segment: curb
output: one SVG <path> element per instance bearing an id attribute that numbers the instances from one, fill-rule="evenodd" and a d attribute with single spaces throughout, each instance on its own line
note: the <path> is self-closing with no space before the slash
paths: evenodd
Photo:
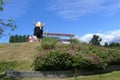
<path id="1" fill-rule="evenodd" d="M 64 78 L 73 77 L 74 75 L 73 70 L 67 70 L 63 71 L 9 71 L 7 72 L 7 76 L 10 76 L 12 78 Z M 80 69 L 82 70 L 79 69 L 76 74 L 78 76 L 85 76 L 90 75 L 101 74 L 110 72 L 115 71 L 120 71 L 120 65 L 114 65 L 112 66 L 106 67 L 105 69 L 95 70 L 84 70 Z"/>

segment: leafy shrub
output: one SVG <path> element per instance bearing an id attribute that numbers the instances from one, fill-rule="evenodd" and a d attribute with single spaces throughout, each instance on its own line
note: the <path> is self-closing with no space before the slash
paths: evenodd
<path id="1" fill-rule="evenodd" d="M 96 46 L 89 44 L 81 44 L 83 43 L 75 44 L 57 44 L 56 46 L 56 42 L 53 46 L 55 47 L 50 47 L 48 48 L 44 47 L 41 52 L 42 53 L 44 53 L 44 55 L 40 55 L 36 58 L 34 62 L 35 70 L 59 70 L 76 69 L 74 70 L 79 69 L 91 69 L 89 70 L 94 69 L 92 70 L 97 69 L 106 68 L 108 66 L 114 64 L 120 64 L 120 50 L 117 48 L 111 49 L 113 48 L 107 48 L 100 46 Z"/>
<path id="2" fill-rule="evenodd" d="M 110 55 L 112 56 L 110 64 L 120 64 L 120 51 L 118 50 L 109 50 Z"/>
<path id="3" fill-rule="evenodd" d="M 35 60 L 34 67 L 35 65 L 35 70 L 63 70 L 72 69 L 73 57 L 69 54 L 64 52 L 58 51 L 53 51 L 49 53 L 45 56 L 41 56 L 36 58 Z"/>
<path id="4" fill-rule="evenodd" d="M 36 59 L 34 61 L 33 66 L 34 64 L 34 69 L 38 71 L 41 70 L 42 70 L 43 66 L 45 63 L 45 58 L 44 60 L 45 56 L 40 56 L 36 57 Z"/>
<path id="5" fill-rule="evenodd" d="M 70 43 L 73 44 L 79 44 L 81 42 L 77 39 L 70 39 Z"/>
<path id="6" fill-rule="evenodd" d="M 101 60 L 99 56 L 95 54 L 83 54 L 85 55 L 81 54 L 76 54 L 74 58 L 73 67 L 79 69 L 89 69 L 87 70 L 91 69 L 89 70 L 97 69 L 104 68 L 105 65 L 103 61 L 102 63 Z"/>
<path id="7" fill-rule="evenodd" d="M 41 47 L 43 50 L 54 49 L 57 42 L 57 39 L 51 38 L 43 38 L 41 43 Z"/>
<path id="8" fill-rule="evenodd" d="M 84 66 L 82 64 L 83 58 L 81 54 L 77 54 L 74 56 L 73 63 L 73 67 L 76 68 L 80 68 Z"/>

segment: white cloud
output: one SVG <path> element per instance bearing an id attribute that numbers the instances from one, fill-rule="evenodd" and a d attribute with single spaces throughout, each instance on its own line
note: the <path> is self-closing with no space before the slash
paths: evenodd
<path id="1" fill-rule="evenodd" d="M 106 42 L 110 43 L 111 42 L 119 42 L 120 44 L 120 29 L 118 30 L 109 31 L 104 33 L 99 33 L 87 34 L 79 38 L 79 40 L 87 43 L 89 42 L 94 34 L 99 35 L 102 39 L 101 45 L 102 44 L 104 44 Z"/>
<path id="2" fill-rule="evenodd" d="M 56 11 L 56 13 L 60 16 L 64 18 L 71 19 L 77 19 L 81 16 L 87 15 L 89 14 L 93 14 L 98 12 L 102 12 L 103 14 L 106 13 L 106 14 L 109 13 L 113 13 L 117 12 L 120 8 L 120 0 L 56 0 L 56 1 L 54 0 L 54 2 L 51 7 L 51 10 Z"/>

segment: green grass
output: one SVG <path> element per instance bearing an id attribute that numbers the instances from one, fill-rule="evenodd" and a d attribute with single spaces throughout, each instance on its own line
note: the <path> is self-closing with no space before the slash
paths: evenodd
<path id="1" fill-rule="evenodd" d="M 35 56 L 37 52 L 36 50 L 36 46 L 40 45 L 38 44 L 40 43 L 12 43 L 10 44 L 0 44 L 0 64 L 4 65 L 3 66 L 7 64 L 8 63 L 14 63 L 14 67 L 12 66 L 15 70 L 32 70 L 33 68 L 32 64 Z M 6 62 L 6 64 L 2 64 L 5 62 Z"/>
<path id="2" fill-rule="evenodd" d="M 120 72 L 110 72 L 112 73 L 101 74 L 97 75 L 87 76 L 78 77 L 79 80 L 119 80 L 120 78 Z M 67 80 L 72 80 L 70 79 L 69 79 Z"/>

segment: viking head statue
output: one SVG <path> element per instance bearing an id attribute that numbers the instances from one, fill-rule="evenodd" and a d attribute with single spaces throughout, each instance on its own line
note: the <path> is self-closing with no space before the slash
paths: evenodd
<path id="1" fill-rule="evenodd" d="M 36 23 L 34 23 L 35 28 L 36 27 L 40 27 L 41 30 L 43 28 L 45 24 L 44 24 L 39 21 Z"/>

